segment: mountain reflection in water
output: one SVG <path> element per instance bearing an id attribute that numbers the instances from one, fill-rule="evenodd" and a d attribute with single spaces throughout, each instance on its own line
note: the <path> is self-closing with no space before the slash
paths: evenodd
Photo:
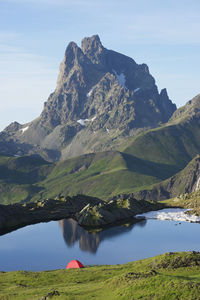
<path id="1" fill-rule="evenodd" d="M 115 236 L 124 234 L 132 230 L 134 226 L 138 226 L 142 227 L 145 226 L 147 221 L 146 220 L 142 220 L 139 222 L 132 224 L 126 224 L 119 226 L 109 228 L 96 233 L 90 233 L 80 226 L 78 224 L 75 220 L 71 219 L 64 219 L 59 221 L 58 221 L 63 233 L 64 241 L 66 242 L 67 246 L 73 246 L 77 240 L 78 242 L 79 240 L 79 248 L 83 251 L 87 251 L 94 254 L 96 253 L 101 242 L 106 239 L 110 239 Z"/>

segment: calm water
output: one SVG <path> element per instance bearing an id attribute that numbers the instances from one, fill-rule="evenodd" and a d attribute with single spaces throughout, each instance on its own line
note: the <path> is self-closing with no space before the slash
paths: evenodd
<path id="1" fill-rule="evenodd" d="M 200 228 L 200 224 L 183 222 L 167 221 L 152 220 L 142 221 L 129 227 L 121 226 L 111 228 L 96 234 L 89 233 L 72 220 L 61 220 L 60 222 L 55 221 L 28 226 L 9 233 L 0 237 L 0 271 L 21 270 L 43 270 L 64 268 L 69 261 L 73 259 L 79 259 L 84 265 L 93 264 L 120 264 L 149 257 L 171 251 L 186 251 L 191 250 L 200 251 L 200 240 L 199 236 Z"/>

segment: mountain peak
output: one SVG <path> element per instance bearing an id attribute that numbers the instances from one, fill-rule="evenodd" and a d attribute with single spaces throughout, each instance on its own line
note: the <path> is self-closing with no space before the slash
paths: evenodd
<path id="1" fill-rule="evenodd" d="M 95 51 L 93 50 L 98 50 L 99 48 L 103 48 L 102 44 L 98 35 L 94 35 L 90 37 L 87 37 L 83 38 L 82 42 L 81 43 L 81 47 L 84 54 L 87 54 L 87 52 L 92 50 Z"/>
<path id="2" fill-rule="evenodd" d="M 69 61 L 69 63 L 75 59 L 76 57 L 80 55 L 82 51 L 81 50 L 77 45 L 75 42 L 70 42 L 67 47 L 65 53 L 65 59 Z"/>
<path id="3" fill-rule="evenodd" d="M 102 44 L 98 35 L 94 35 L 90 37 L 86 37 L 82 40 L 81 45 L 81 47 L 83 52 L 93 63 L 97 63 L 97 64 L 101 62 L 101 59 L 104 48 Z"/>

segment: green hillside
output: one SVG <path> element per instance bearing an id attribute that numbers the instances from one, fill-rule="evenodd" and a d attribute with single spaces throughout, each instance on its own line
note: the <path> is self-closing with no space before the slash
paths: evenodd
<path id="1" fill-rule="evenodd" d="M 19 202 L 25 200 L 27 201 L 31 199 L 33 195 L 39 192 L 41 188 L 35 184 L 44 179 L 50 171 L 53 165 L 43 160 L 39 155 L 35 155 L 20 157 L 5 156 L 1 155 L 0 158 L 0 202 L 5 204 Z"/>
<path id="2" fill-rule="evenodd" d="M 179 171 L 186 166 L 189 161 L 200 152 L 200 120 L 193 120 L 187 123 L 175 125 L 167 125 L 163 127 L 146 132 L 138 136 L 131 141 L 128 146 L 123 149 L 124 152 L 137 157 L 141 159 L 147 160 L 155 163 L 159 163 L 169 167 L 168 168 L 174 173 Z"/>
<path id="3" fill-rule="evenodd" d="M 159 189 L 160 191 L 160 196 L 164 191 L 165 195 L 167 191 L 168 195 L 168 198 L 171 198 L 181 194 L 190 193 L 195 190 L 199 188 L 197 185 L 200 174 L 200 156 L 198 155 L 190 161 L 185 168 L 173 176 L 166 180 L 156 185 L 155 185 L 154 189 Z"/>
<path id="4" fill-rule="evenodd" d="M 160 300 L 168 299 L 173 300 L 177 299 L 188 300 L 194 300 L 199 299 L 200 289 L 200 254 L 196 252 L 182 252 L 178 253 L 168 253 L 154 257 L 122 265 L 89 266 L 81 269 L 75 269 L 35 272 L 20 271 L 16 272 L 0 272 L 0 299 L 14 300 L 21 300 L 30 299 L 34 300 L 43 299 L 68 299 L 72 300 L 97 299 L 105 299 L 114 300 L 121 299 L 125 300 L 136 299 L 143 299 L 147 300 L 154 299 Z"/>
<path id="5" fill-rule="evenodd" d="M 74 158 L 54 164 L 48 163 L 38 157 L 28 156 L 18 158 L 12 157 L 2 157 L 0 164 L 0 170 L 3 170 L 1 177 L 0 186 L 1 191 L 0 202 L 5 204 L 23 201 L 33 201 L 46 198 L 55 197 L 59 194 L 67 195 L 84 194 L 99 197 L 103 199 L 122 193 L 130 193 L 139 189 L 143 189 L 164 179 L 172 172 L 168 166 L 139 159 L 129 154 L 111 151 L 106 152 L 93 153 Z"/>
<path id="6" fill-rule="evenodd" d="M 143 190 L 142 189 L 133 193 L 134 197 L 139 200 L 150 200 L 159 201 L 169 199 L 186 193 L 190 193 L 199 189 L 200 167 L 200 155 L 197 155 L 188 163 L 184 169 L 174 175 L 170 177 Z"/>
<path id="7" fill-rule="evenodd" d="M 79 157 L 70 159 L 63 162 L 58 162 L 48 177 L 40 185 L 45 189 L 39 194 L 44 198 L 53 197 L 62 192 L 65 195 L 71 195 L 79 193 L 99 197 L 104 199 L 120 193 L 130 193 L 131 191 L 140 187 L 144 188 L 147 186 L 160 181 L 163 179 L 163 172 L 156 172 L 156 166 L 152 167 L 151 163 L 143 161 L 131 156 L 126 155 L 122 153 L 109 151 L 110 152 L 104 152 L 84 155 Z M 38 195 L 35 195 L 34 200 L 38 199 Z"/>

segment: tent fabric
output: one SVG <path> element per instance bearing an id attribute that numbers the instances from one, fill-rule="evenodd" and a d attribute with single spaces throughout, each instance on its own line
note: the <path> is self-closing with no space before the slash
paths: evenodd
<path id="1" fill-rule="evenodd" d="M 66 268 L 66 269 L 75 268 L 84 268 L 83 264 L 79 261 L 77 260 L 73 260 L 69 262 Z"/>

